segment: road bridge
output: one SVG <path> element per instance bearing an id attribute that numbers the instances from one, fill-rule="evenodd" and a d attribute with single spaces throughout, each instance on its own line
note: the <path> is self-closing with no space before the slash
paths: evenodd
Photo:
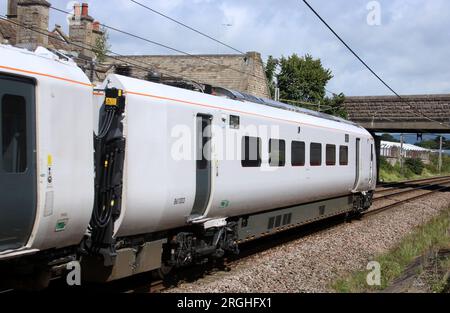
<path id="1" fill-rule="evenodd" d="M 349 119 L 361 125 L 372 132 L 399 133 L 450 133 L 450 94 L 441 94 L 437 95 L 422 95 L 402 96 L 402 99 L 395 96 L 376 96 L 354 97 L 347 97 L 344 105 L 349 115 Z"/>

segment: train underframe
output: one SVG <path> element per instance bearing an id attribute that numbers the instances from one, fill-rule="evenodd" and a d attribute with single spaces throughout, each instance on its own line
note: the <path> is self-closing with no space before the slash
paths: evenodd
<path id="1" fill-rule="evenodd" d="M 66 275 L 68 271 L 66 265 L 70 262 L 76 261 L 81 263 L 81 269 L 82 281 L 97 282 L 105 282 L 119 279 L 141 273 L 154 271 L 161 276 L 168 274 L 171 270 L 192 265 L 203 264 L 212 260 L 221 260 L 224 256 L 239 254 L 239 244 L 261 238 L 317 221 L 340 215 L 350 217 L 358 216 L 368 209 L 372 203 L 373 192 L 356 194 L 249 215 L 228 218 L 223 226 L 205 228 L 203 224 L 195 224 L 175 230 L 138 236 L 115 239 L 112 248 L 113 254 L 112 258 L 106 262 L 113 262 L 106 267 L 104 255 L 88 253 L 81 247 L 72 247 L 62 250 L 47 251 L 25 258 L 4 262 L 0 268 L 3 283 L 11 283 L 9 287 L 23 289 L 41 289 L 47 287 L 50 279 Z"/>

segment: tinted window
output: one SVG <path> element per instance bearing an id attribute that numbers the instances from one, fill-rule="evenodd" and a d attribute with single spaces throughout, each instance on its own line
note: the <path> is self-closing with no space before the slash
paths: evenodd
<path id="1" fill-rule="evenodd" d="M 242 150 L 241 163 L 243 167 L 259 167 L 261 164 L 261 139 L 256 137 L 249 137 L 247 136 L 242 138 L 242 146 L 241 144 Z"/>
<path id="2" fill-rule="evenodd" d="M 197 145 L 197 169 L 205 169 L 209 166 L 210 144 L 211 136 L 210 117 L 198 115 L 197 118 L 197 126 L 200 131 L 198 132 Z"/>
<path id="3" fill-rule="evenodd" d="M 321 166 L 322 162 L 322 145 L 319 143 L 311 143 L 310 148 L 310 165 L 313 166 Z"/>
<path id="4" fill-rule="evenodd" d="M 332 166 L 336 165 L 336 146 L 334 145 L 326 145 L 326 165 L 328 166 Z"/>
<path id="5" fill-rule="evenodd" d="M 340 146 L 340 153 L 339 157 L 340 161 L 340 165 L 344 165 L 342 166 L 348 165 L 348 147 L 346 146 Z"/>
<path id="6" fill-rule="evenodd" d="M 233 129 L 239 129 L 240 122 L 240 118 L 239 116 L 231 115 L 230 116 L 230 128 Z"/>
<path id="7" fill-rule="evenodd" d="M 292 166 L 304 166 L 305 164 L 305 142 L 293 141 L 291 145 L 291 160 Z"/>
<path id="8" fill-rule="evenodd" d="M 11 173 L 21 173 L 26 171 L 27 167 L 27 153 L 26 144 L 27 140 L 26 135 L 26 103 L 24 98 L 20 96 L 6 95 L 2 97 L 1 110 L 1 123 L 2 167 L 4 171 Z"/>
<path id="9" fill-rule="evenodd" d="M 270 166 L 275 167 L 281 167 L 285 166 L 285 141 L 283 140 L 279 140 L 271 139 L 269 142 L 269 162 Z"/>

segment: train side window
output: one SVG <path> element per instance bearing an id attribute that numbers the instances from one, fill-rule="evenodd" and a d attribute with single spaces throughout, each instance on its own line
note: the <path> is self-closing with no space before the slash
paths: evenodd
<path id="1" fill-rule="evenodd" d="M 285 141 L 283 140 L 270 139 L 269 142 L 269 163 L 271 167 L 284 167 L 285 165 Z"/>
<path id="2" fill-rule="evenodd" d="M 336 146 L 334 145 L 328 145 L 330 144 L 326 145 L 326 165 L 329 166 L 335 166 L 336 164 Z"/>
<path id="3" fill-rule="evenodd" d="M 241 159 L 241 163 L 242 167 L 261 167 L 261 139 L 257 137 L 252 137 L 246 136 L 242 137 L 241 148 L 242 146 Z"/>
<path id="4" fill-rule="evenodd" d="M 305 164 L 305 142 L 293 141 L 292 140 L 291 147 L 291 160 L 292 166 L 296 167 L 299 166 L 304 166 Z"/>
<path id="5" fill-rule="evenodd" d="M 27 141 L 26 118 L 26 101 L 24 97 L 12 95 L 4 95 L 2 99 L 1 108 L 1 126 L 2 166 L 3 170 L 9 173 L 22 173 L 26 171 L 27 167 Z"/>
<path id="6" fill-rule="evenodd" d="M 318 143 L 311 143 L 310 148 L 310 165 L 313 166 L 321 166 L 322 164 L 322 144 Z"/>
<path id="7" fill-rule="evenodd" d="M 347 166 L 348 164 L 348 146 L 340 146 L 340 151 L 339 155 L 340 163 L 341 166 Z"/>

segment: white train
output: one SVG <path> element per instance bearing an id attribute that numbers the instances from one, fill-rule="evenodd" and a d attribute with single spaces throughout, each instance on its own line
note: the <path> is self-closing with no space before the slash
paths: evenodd
<path id="1" fill-rule="evenodd" d="M 108 76 L 101 88 L 94 89 L 87 77 L 72 61 L 62 59 L 43 48 L 31 52 L 0 45 L 0 144 L 2 148 L 0 159 L 0 268 L 16 277 L 19 273 L 47 278 L 58 273 L 70 261 L 81 260 L 83 277 L 90 280 L 112 280 L 143 272 L 181 266 L 223 256 L 225 252 L 238 253 L 239 243 L 336 215 L 360 212 L 370 207 L 376 183 L 375 140 L 366 130 L 350 122 L 326 115 L 218 88 L 213 95 L 158 84 L 113 74 Z"/>

